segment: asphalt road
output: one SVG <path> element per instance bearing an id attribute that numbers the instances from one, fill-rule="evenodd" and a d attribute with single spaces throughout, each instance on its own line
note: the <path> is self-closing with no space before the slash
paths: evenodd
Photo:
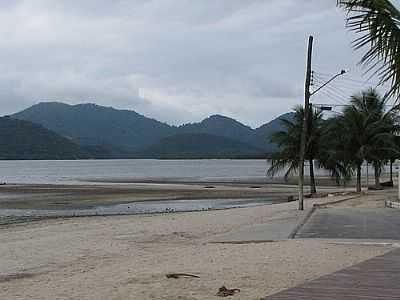
<path id="1" fill-rule="evenodd" d="M 324 209 L 317 209 L 305 225 L 300 230 L 295 237 L 296 238 L 353 239 L 377 239 L 400 240 L 400 210 L 385 208 L 347 208 L 343 209 L 335 208 L 328 208 Z"/>

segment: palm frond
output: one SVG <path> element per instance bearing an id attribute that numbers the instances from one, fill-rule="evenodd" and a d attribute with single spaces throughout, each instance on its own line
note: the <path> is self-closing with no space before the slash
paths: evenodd
<path id="1" fill-rule="evenodd" d="M 344 8 L 348 13 L 347 26 L 350 30 L 361 34 L 361 36 L 355 39 L 353 43 L 354 48 L 358 50 L 369 46 L 369 50 L 365 53 L 360 62 L 363 65 L 368 66 L 367 73 L 372 71 L 372 76 L 378 75 L 380 84 L 390 83 L 391 87 L 386 96 L 387 97 L 393 96 L 400 98 L 400 27 L 400 11 L 388 0 L 337 0 L 338 6 Z"/>

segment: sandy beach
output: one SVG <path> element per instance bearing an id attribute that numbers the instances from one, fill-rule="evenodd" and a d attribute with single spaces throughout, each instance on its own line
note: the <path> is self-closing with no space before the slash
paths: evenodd
<path id="1" fill-rule="evenodd" d="M 335 271 L 387 252 L 392 248 L 387 246 L 336 243 L 336 240 L 287 240 L 275 242 L 234 244 L 219 244 L 213 242 L 216 236 L 234 231 L 245 226 L 278 222 L 290 218 L 302 219 L 306 213 L 296 211 L 297 203 L 284 203 L 267 206 L 215 211 L 170 214 L 60 219 L 5 226 L 0 227 L 0 299 L 179 299 L 187 300 L 202 299 L 220 299 L 215 295 L 221 285 L 242 290 L 232 299 L 256 299 Z M 388 196 L 388 192 L 377 192 L 359 199 L 349 201 L 349 206 L 380 206 Z M 313 203 L 322 203 L 345 199 L 345 195 L 318 199 L 309 199 L 306 204 L 309 209 Z M 184 279 L 166 279 L 166 273 L 188 273 L 197 275 L 201 278 Z M 345 206 L 345 202 L 337 205 Z"/>
<path id="2" fill-rule="evenodd" d="M 0 300 L 338 300 L 400 300 L 400 0 L 279 1 L 275 0 L 137 1 L 0 0 L 2 42 L 0 88 Z"/>

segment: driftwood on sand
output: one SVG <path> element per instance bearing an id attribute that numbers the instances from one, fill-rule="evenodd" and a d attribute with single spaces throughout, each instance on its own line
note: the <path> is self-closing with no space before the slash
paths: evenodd
<path id="1" fill-rule="evenodd" d="M 224 286 L 222 286 L 219 290 L 217 294 L 216 295 L 220 297 L 223 297 L 234 296 L 235 294 L 240 292 L 240 289 L 229 289 Z"/>
<path id="2" fill-rule="evenodd" d="M 191 274 L 183 273 L 168 273 L 170 274 L 166 274 L 167 279 L 168 278 L 172 278 L 177 279 L 182 277 L 191 278 L 200 278 L 199 276 Z"/>

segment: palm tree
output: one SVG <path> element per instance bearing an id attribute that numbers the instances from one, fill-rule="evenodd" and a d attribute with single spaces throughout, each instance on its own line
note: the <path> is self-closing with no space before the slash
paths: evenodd
<path id="1" fill-rule="evenodd" d="M 354 42 L 354 48 L 357 50 L 369 46 L 368 50 L 362 58 L 360 63 L 369 67 L 368 71 L 374 71 L 373 75 L 378 75 L 380 79 L 380 83 L 390 83 L 391 87 L 386 96 L 396 96 L 398 99 L 400 95 L 400 57 L 399 53 L 400 45 L 400 11 L 388 0 L 337 0 L 338 6 L 343 8 L 348 12 L 347 27 L 351 30 L 361 34 Z"/>
<path id="2" fill-rule="evenodd" d="M 304 110 L 302 107 L 298 106 L 294 109 L 295 113 L 292 120 L 282 119 L 281 121 L 285 129 L 285 130 L 274 133 L 271 138 L 271 142 L 277 144 L 279 148 L 277 152 L 273 154 L 271 160 L 270 158 L 271 165 L 267 172 L 267 175 L 272 176 L 284 169 L 287 169 L 284 176 L 286 180 L 289 175 L 298 172 L 301 135 L 303 126 Z M 316 187 L 314 171 L 314 160 L 317 158 L 322 125 L 323 120 L 321 112 L 310 109 L 310 119 L 308 131 L 308 136 L 306 142 L 306 158 L 309 162 L 310 180 L 310 185 L 311 193 L 316 193 Z"/>
<path id="3" fill-rule="evenodd" d="M 340 180 L 343 179 L 344 183 L 350 180 L 353 173 L 351 159 L 348 154 L 348 150 L 346 144 L 346 135 L 343 134 L 343 129 L 339 117 L 334 117 L 325 121 L 322 130 L 322 135 L 319 150 L 319 168 L 328 170 L 331 174 L 331 177 L 335 178 L 338 185 L 340 184 Z"/>
<path id="4" fill-rule="evenodd" d="M 386 136 L 382 144 L 382 139 L 377 139 L 371 138 L 369 152 L 365 160 L 372 162 L 374 167 L 375 183 L 376 188 L 380 188 L 380 175 L 383 167 L 388 160 L 395 154 L 394 150 L 395 146 L 393 133 L 396 131 L 397 116 L 395 114 L 393 109 L 386 112 L 385 109 L 385 101 L 374 88 L 369 89 L 353 96 L 351 102 L 354 107 L 361 113 L 365 114 L 367 118 L 367 122 L 371 124 L 375 123 L 375 124 L 379 123 L 380 137 Z"/>
<path id="5" fill-rule="evenodd" d="M 356 188 L 356 192 L 361 192 L 361 168 L 362 164 L 365 160 L 373 162 L 375 169 L 376 185 L 379 186 L 379 177 L 381 168 L 384 162 L 397 152 L 393 134 L 395 116 L 392 110 L 388 112 L 384 111 L 384 101 L 374 90 L 370 89 L 352 97 L 351 102 L 351 106 L 347 107 L 343 110 L 343 114 L 332 119 L 326 137 L 325 137 L 327 146 L 331 148 L 331 152 L 330 161 L 339 162 L 342 167 L 348 174 L 352 173 L 349 168 L 355 171 L 357 179 Z"/>
<path id="6" fill-rule="evenodd" d="M 335 117 L 333 121 L 333 125 L 331 128 L 330 140 L 334 143 L 333 148 L 335 152 L 334 157 L 344 165 L 350 166 L 353 170 L 355 169 L 357 178 L 356 191 L 361 193 L 361 166 L 365 157 L 364 149 L 365 150 L 366 139 L 365 135 L 366 127 L 365 121 L 362 114 L 360 114 L 354 107 L 350 107 L 344 110 L 343 115 Z"/>

